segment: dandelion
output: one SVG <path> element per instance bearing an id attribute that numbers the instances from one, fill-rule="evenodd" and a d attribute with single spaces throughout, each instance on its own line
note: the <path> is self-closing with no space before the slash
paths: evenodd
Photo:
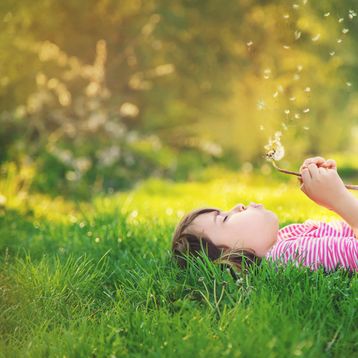
<path id="1" fill-rule="evenodd" d="M 95 240 L 96 243 L 99 243 L 100 242 L 100 238 L 98 237 L 96 237 Z"/>
<path id="2" fill-rule="evenodd" d="M 344 28 L 343 30 L 342 28 L 342 33 L 345 34 L 349 32 L 349 29 L 348 28 Z"/>
<path id="3" fill-rule="evenodd" d="M 257 103 L 257 109 L 260 110 L 264 110 L 266 108 L 266 104 L 263 100 L 259 100 Z"/>
<path id="4" fill-rule="evenodd" d="M 304 92 L 309 93 L 307 92 L 311 92 L 311 88 L 309 87 L 305 87 Z"/>
<path id="5" fill-rule="evenodd" d="M 316 35 L 312 38 L 313 43 L 314 42 L 319 40 L 321 35 L 320 34 L 318 34 Z"/>
<path id="6" fill-rule="evenodd" d="M 334 56 L 335 55 L 335 51 L 331 51 L 330 53 L 329 51 L 330 56 Z"/>
<path id="7" fill-rule="evenodd" d="M 307 113 L 311 111 L 309 110 L 311 109 L 307 108 L 303 110 L 303 113 Z"/>
<path id="8" fill-rule="evenodd" d="M 324 17 L 326 17 L 330 16 L 330 12 L 328 12 L 324 14 Z"/>
<path id="9" fill-rule="evenodd" d="M 295 41 L 296 40 L 298 40 L 301 36 L 301 32 L 297 30 L 294 32 Z"/>
<path id="10" fill-rule="evenodd" d="M 266 159 L 271 160 L 279 161 L 280 160 L 284 157 L 285 152 L 284 148 L 281 143 L 280 138 L 282 136 L 282 132 L 281 131 L 277 131 L 274 135 L 274 139 L 269 138 L 269 143 L 263 147 L 266 149 Z"/>

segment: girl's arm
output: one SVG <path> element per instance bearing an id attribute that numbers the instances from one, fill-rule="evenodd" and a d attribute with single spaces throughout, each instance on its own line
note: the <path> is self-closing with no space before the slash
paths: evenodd
<path id="1" fill-rule="evenodd" d="M 313 158 L 306 160 L 300 169 L 301 177 L 301 190 L 312 200 L 318 204 L 331 210 L 332 210 L 342 217 L 351 227 L 355 234 L 356 238 L 358 238 L 358 200 L 348 190 L 337 172 L 336 166 L 334 160 L 334 165 L 324 167 L 321 156 L 316 158 L 320 158 L 320 162 L 319 162 Z M 322 165 L 318 168 L 317 164 Z"/>

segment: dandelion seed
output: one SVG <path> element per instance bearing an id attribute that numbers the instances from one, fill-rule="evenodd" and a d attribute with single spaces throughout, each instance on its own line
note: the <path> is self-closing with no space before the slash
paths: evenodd
<path id="1" fill-rule="evenodd" d="M 344 18 L 341 18 L 337 21 L 340 23 L 342 23 L 344 20 Z"/>
<path id="2" fill-rule="evenodd" d="M 289 19 L 290 17 L 290 15 L 288 14 L 286 14 L 284 15 L 283 16 L 284 19 Z"/>
<path id="3" fill-rule="evenodd" d="M 285 128 L 283 129 L 287 131 L 288 129 L 287 125 L 284 123 L 282 123 L 282 127 Z"/>
<path id="4" fill-rule="evenodd" d="M 294 116 L 295 119 L 299 119 L 300 118 L 300 114 L 296 113 Z"/>
<path id="5" fill-rule="evenodd" d="M 306 5 L 308 0 L 303 0 L 302 3 L 303 1 L 303 5 Z"/>
<path id="6" fill-rule="evenodd" d="M 305 87 L 304 92 L 309 93 L 307 92 L 311 92 L 311 88 L 309 87 Z"/>
<path id="7" fill-rule="evenodd" d="M 294 97 L 290 97 L 289 100 L 291 101 L 295 101 L 296 99 L 296 97 L 292 96 Z"/>
<path id="8" fill-rule="evenodd" d="M 95 240 L 96 243 L 99 243 L 100 242 L 100 238 L 98 237 L 96 237 Z"/>
<path id="9" fill-rule="evenodd" d="M 288 115 L 290 112 L 290 111 L 291 110 L 287 109 L 283 111 L 285 112 L 284 113 Z"/>
<path id="10" fill-rule="evenodd" d="M 253 43 L 254 42 L 250 41 L 245 44 L 250 47 L 251 45 L 252 47 Z"/>
<path id="11" fill-rule="evenodd" d="M 203 282 L 204 280 L 204 276 L 203 278 L 202 276 L 198 278 L 199 283 L 200 282 Z"/>
<path id="12" fill-rule="evenodd" d="M 260 110 L 264 110 L 266 107 L 266 105 L 264 101 L 263 100 L 259 100 L 257 103 L 257 109 Z"/>
<path id="13" fill-rule="evenodd" d="M 303 68 L 303 66 L 302 65 L 298 65 L 297 68 L 298 71 L 301 72 Z"/>
<path id="14" fill-rule="evenodd" d="M 357 16 L 357 13 L 353 10 L 349 10 L 349 16 L 348 14 L 350 20 L 351 19 L 352 19 Z"/>
<path id="15" fill-rule="evenodd" d="M 269 79 L 270 78 L 271 70 L 268 68 L 264 70 L 264 77 L 265 79 Z"/>
<path id="16" fill-rule="evenodd" d="M 283 48 L 286 49 L 290 49 L 290 46 L 286 45 L 283 45 Z"/>
<path id="17" fill-rule="evenodd" d="M 294 4 L 291 6 L 295 9 L 298 9 L 300 6 L 298 4 Z"/>
<path id="18" fill-rule="evenodd" d="M 283 93 L 284 89 L 282 85 L 278 85 L 277 89 L 278 89 L 279 92 Z"/>
<path id="19" fill-rule="evenodd" d="M 305 130 L 309 130 L 309 127 L 305 126 L 302 128 Z"/>
<path id="20" fill-rule="evenodd" d="M 308 108 L 307 108 L 303 110 L 303 113 L 307 113 L 311 110 Z"/>
<path id="21" fill-rule="evenodd" d="M 326 17 L 330 16 L 330 12 L 328 12 L 324 14 L 324 17 Z"/>
<path id="22" fill-rule="evenodd" d="M 352 83 L 350 82 L 346 82 L 346 85 L 349 87 L 353 86 L 352 85 Z"/>
<path id="23" fill-rule="evenodd" d="M 301 32 L 297 30 L 294 32 L 295 41 L 296 40 L 298 40 L 301 36 Z"/>
<path id="24" fill-rule="evenodd" d="M 264 126 L 262 125 L 261 124 L 259 128 L 262 132 L 264 130 Z"/>
<path id="25" fill-rule="evenodd" d="M 319 40 L 321 35 L 320 34 L 318 34 L 316 35 L 312 38 L 313 43 L 314 42 Z"/>
<path id="26" fill-rule="evenodd" d="M 335 51 L 331 51 L 330 53 L 329 51 L 330 56 L 334 56 L 335 55 Z"/>
<path id="27" fill-rule="evenodd" d="M 338 39 L 337 42 L 337 43 L 341 43 L 342 41 L 342 39 Z"/>
<path id="28" fill-rule="evenodd" d="M 276 91 L 273 95 L 273 96 L 275 99 L 278 95 L 278 91 Z"/>
<path id="29" fill-rule="evenodd" d="M 300 78 L 301 77 L 297 74 L 294 74 L 293 79 L 295 80 L 299 80 Z"/>
<path id="30" fill-rule="evenodd" d="M 349 32 L 349 29 L 348 28 L 344 28 L 342 31 L 343 34 L 345 34 Z"/>

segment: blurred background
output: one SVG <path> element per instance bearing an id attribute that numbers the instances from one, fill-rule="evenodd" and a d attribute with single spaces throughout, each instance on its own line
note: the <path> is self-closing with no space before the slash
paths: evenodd
<path id="1" fill-rule="evenodd" d="M 85 199 L 94 194 L 126 189 L 149 177 L 165 178 L 176 181 L 199 180 L 211 175 L 220 176 L 230 169 L 242 173 L 258 172 L 265 177 L 277 175 L 264 157 L 264 147 L 275 133 L 282 132 L 281 141 L 286 151 L 280 165 L 295 171 L 306 157 L 319 155 L 336 159 L 340 169 L 348 175 L 358 166 L 358 64 L 358 25 L 356 0 L 334 1 L 241 0 L 222 2 L 211 0 L 83 0 L 71 1 L 39 0 L 25 1 L 1 0 L 0 11 L 0 161 L 2 175 L 11 170 L 20 171 L 31 178 L 31 190 L 52 195 L 70 195 Z"/>

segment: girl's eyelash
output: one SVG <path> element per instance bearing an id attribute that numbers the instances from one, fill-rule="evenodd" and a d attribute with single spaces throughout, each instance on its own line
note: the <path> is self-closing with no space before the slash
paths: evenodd
<path id="1" fill-rule="evenodd" d="M 224 218 L 223 222 L 225 222 L 228 217 L 228 215 Z"/>

